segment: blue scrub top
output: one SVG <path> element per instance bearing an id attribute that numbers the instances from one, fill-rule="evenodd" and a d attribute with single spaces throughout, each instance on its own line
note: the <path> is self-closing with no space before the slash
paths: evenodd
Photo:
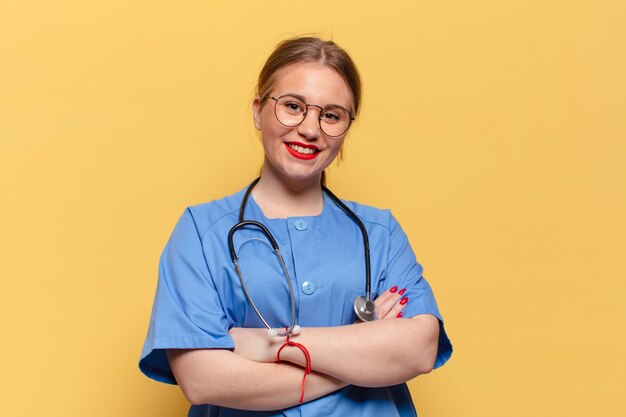
<path id="1" fill-rule="evenodd" d="M 220 348 L 233 349 L 234 343 L 227 331 L 233 327 L 263 327 L 244 294 L 230 257 L 227 237 L 229 231 L 237 222 L 244 190 L 236 194 L 211 202 L 187 208 L 178 222 L 163 252 L 160 263 L 158 284 L 148 332 L 139 363 L 142 372 L 155 380 L 172 384 L 176 383 L 166 356 L 166 349 Z M 268 219 L 250 195 L 244 218 L 260 221 L 269 228 L 278 243 L 294 287 L 298 323 L 303 327 L 318 327 L 348 325 L 357 320 L 352 305 L 356 296 L 364 295 L 365 273 L 362 236 L 358 227 L 328 196 L 324 195 L 324 207 L 321 215 L 278 219 Z M 363 221 L 368 233 L 371 251 L 372 299 L 394 285 L 405 289 L 409 301 L 403 311 L 403 317 L 409 318 L 419 314 L 435 315 L 440 321 L 439 345 L 435 368 L 443 365 L 452 354 L 452 347 L 444 329 L 443 322 L 430 286 L 422 276 L 423 268 L 416 260 L 405 234 L 390 212 L 351 202 L 345 202 Z M 416 416 L 406 383 L 392 387 L 370 388 L 350 386 L 313 401 L 281 411 L 250 412 L 207 405 L 192 406 L 188 416 L 364 416 Z M 267 321 L 274 328 L 290 325 L 291 312 L 288 287 L 279 263 L 263 234 L 256 229 L 243 228 L 235 233 L 234 242 L 243 276 L 252 298 Z"/>

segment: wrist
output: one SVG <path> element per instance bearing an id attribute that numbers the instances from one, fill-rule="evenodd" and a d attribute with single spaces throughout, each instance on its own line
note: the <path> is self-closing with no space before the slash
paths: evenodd
<path id="1" fill-rule="evenodd" d="M 284 337 L 278 339 L 277 343 L 273 346 L 274 356 L 274 360 L 288 362 L 303 367 L 307 366 L 307 357 L 301 348 L 295 345 L 301 343 L 301 339 L 300 334 L 291 334 L 288 339 Z"/>
<path id="2" fill-rule="evenodd" d="M 312 373 L 312 367 L 310 355 L 306 347 L 299 343 L 291 340 L 291 335 L 287 335 L 285 342 L 281 346 L 278 350 L 276 357 L 276 362 L 279 363 L 283 360 L 286 360 L 292 363 L 297 363 L 294 358 L 291 350 L 288 351 L 284 348 L 288 348 L 292 347 L 300 350 L 304 356 L 305 360 L 304 369 L 304 373 L 302 381 L 302 389 L 300 398 L 299 402 L 303 403 L 305 395 L 305 384 L 307 376 Z M 281 359 L 281 353 L 285 352 L 284 359 Z"/>

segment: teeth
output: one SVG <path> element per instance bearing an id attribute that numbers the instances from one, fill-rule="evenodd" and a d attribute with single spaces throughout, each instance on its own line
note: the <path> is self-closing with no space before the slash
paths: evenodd
<path id="1" fill-rule="evenodd" d="M 292 144 L 287 145 L 292 149 L 299 153 L 309 155 L 315 153 L 315 149 L 309 148 L 307 148 L 300 146 Z"/>

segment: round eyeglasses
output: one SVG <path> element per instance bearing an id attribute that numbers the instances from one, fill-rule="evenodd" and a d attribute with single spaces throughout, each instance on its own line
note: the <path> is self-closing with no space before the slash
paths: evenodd
<path id="1" fill-rule="evenodd" d="M 296 96 L 288 95 L 284 95 L 277 98 L 272 96 L 266 97 L 275 101 L 274 112 L 277 119 L 281 124 L 287 127 L 294 127 L 300 125 L 304 120 L 308 112 L 308 107 L 314 107 L 320 109 L 319 120 L 320 128 L 324 134 L 330 137 L 337 137 L 343 135 L 349 128 L 354 118 L 348 110 L 338 105 L 329 105 L 323 108 L 320 106 L 312 104 L 307 104 L 303 99 Z"/>

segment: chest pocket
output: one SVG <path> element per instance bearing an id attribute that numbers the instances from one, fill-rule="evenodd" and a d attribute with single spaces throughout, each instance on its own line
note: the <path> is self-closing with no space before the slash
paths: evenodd
<path id="1" fill-rule="evenodd" d="M 289 294 L 289 290 L 283 269 L 269 242 L 261 238 L 251 237 L 240 241 L 237 250 L 239 264 L 244 283 L 252 300 L 260 312 L 271 327 L 282 327 L 290 324 L 291 314 L 291 308 Z M 247 298 L 244 303 L 246 307 L 241 311 L 235 312 L 237 325 L 245 327 L 263 327 L 263 323 L 259 319 Z M 243 297 L 243 287 L 240 290 Z"/>

